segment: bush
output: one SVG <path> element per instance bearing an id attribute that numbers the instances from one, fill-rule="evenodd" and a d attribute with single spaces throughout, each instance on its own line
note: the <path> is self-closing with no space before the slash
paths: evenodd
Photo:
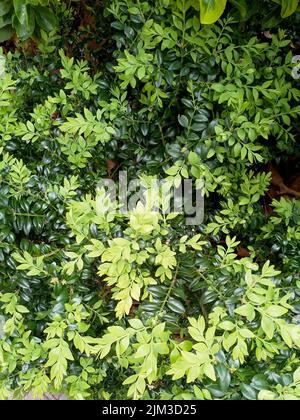
<path id="1" fill-rule="evenodd" d="M 49 3 L 54 4 L 59 2 L 59 0 L 2 0 L 0 7 L 0 42 L 10 39 L 10 38 L 15 31 L 16 35 L 22 39 L 26 39 L 34 35 L 39 36 L 41 30 L 46 31 L 51 31 L 55 29 L 57 23 L 55 15 L 49 7 Z"/>
<path id="2" fill-rule="evenodd" d="M 103 8 L 96 2 L 84 6 L 58 4 L 56 10 L 60 33 L 42 27 L 38 43 L 24 44 L 20 39 L 10 52 L 2 53 L 0 104 L 0 203 L 0 399 L 21 398 L 30 391 L 37 397 L 49 392 L 62 392 L 73 399 L 300 399 L 299 349 L 300 345 L 299 263 L 300 213 L 296 182 L 299 169 L 299 82 L 293 77 L 297 14 L 284 21 L 271 32 L 259 24 L 261 10 L 257 9 L 248 23 L 235 20 L 236 10 L 229 7 L 215 25 L 202 25 L 193 2 L 113 0 Z M 206 196 L 204 222 L 190 227 L 181 213 L 165 214 L 172 188 L 190 177 Z M 116 179 L 120 170 L 126 171 L 129 180 L 139 177 L 145 188 L 146 201 L 128 213 L 119 212 L 118 205 L 98 182 L 104 178 Z M 154 210 L 151 195 L 154 182 L 162 178 L 167 180 L 158 202 L 159 211 Z M 266 3 L 273 17 L 278 16 L 278 7 Z M 286 185 L 290 176 L 294 176 L 294 184 Z M 295 10 L 299 2 L 292 2 L 291 10 Z"/>

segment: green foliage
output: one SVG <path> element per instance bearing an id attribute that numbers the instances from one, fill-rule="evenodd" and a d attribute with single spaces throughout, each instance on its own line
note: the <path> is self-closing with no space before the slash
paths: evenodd
<path id="1" fill-rule="evenodd" d="M 224 11 L 226 6 L 227 1 L 225 0 L 218 1 L 212 0 L 200 0 L 200 17 L 201 23 L 206 24 L 211 24 L 218 20 L 220 18 Z"/>
<path id="2" fill-rule="evenodd" d="M 88 9 L 95 21 L 94 28 L 74 28 L 77 8 L 58 7 L 56 19 L 60 22 L 60 35 L 40 23 L 46 19 L 37 14 L 51 2 L 14 2 L 14 8 L 6 11 L 24 17 L 24 38 L 33 34 L 32 21 L 41 27 L 40 39 L 34 54 L 25 49 L 0 55 L 0 399 L 22 399 L 28 391 L 38 398 L 46 392 L 61 392 L 73 399 L 218 399 L 283 400 L 300 398 L 299 350 L 300 346 L 300 280 L 299 271 L 300 207 L 298 199 L 268 192 L 273 179 L 267 164 L 274 160 L 280 168 L 292 167 L 293 175 L 299 173 L 299 82 L 292 77 L 291 30 L 278 26 L 266 38 L 246 18 L 259 19 L 257 2 L 236 1 L 224 11 L 226 2 L 154 1 L 113 0 L 103 8 L 97 2 Z M 192 179 L 205 195 L 205 217 L 201 225 L 187 226 L 183 214 L 166 212 L 173 186 L 178 187 L 187 179 Z M 145 187 L 144 200 L 139 200 L 129 213 L 122 212 L 120 206 L 98 183 L 103 178 L 117 179 L 119 169 L 127 171 L 128 181 L 138 178 Z M 283 18 L 294 13 L 299 2 L 263 2 L 273 17 L 282 8 Z M 153 203 L 151 182 L 162 178 L 167 180 Z M 93 54 L 89 37 L 101 47 Z M 243 32 L 240 25 L 237 9 L 244 22 Z M 212 24 L 223 13 L 224 19 Z"/>
<path id="3" fill-rule="evenodd" d="M 199 0 L 200 6 L 200 19 L 201 23 L 206 24 L 212 24 L 216 22 L 222 15 L 225 9 L 228 0 Z M 297 9 L 299 4 L 299 0 L 271 0 L 269 3 L 273 2 L 281 6 L 280 14 L 282 18 L 286 18 L 290 16 L 295 13 Z M 240 13 L 242 19 L 245 19 L 247 15 L 251 9 L 250 3 L 255 3 L 254 7 L 260 3 L 264 3 L 255 1 L 254 2 L 250 2 L 246 0 L 229 0 L 232 5 L 237 8 Z"/>
<path id="4" fill-rule="evenodd" d="M 0 42 L 10 39 L 15 31 L 18 37 L 23 40 L 35 35 L 39 36 L 41 31 L 48 32 L 52 31 L 57 25 L 57 21 L 54 13 L 48 6 L 58 4 L 60 0 L 2 0 L 0 6 Z"/>

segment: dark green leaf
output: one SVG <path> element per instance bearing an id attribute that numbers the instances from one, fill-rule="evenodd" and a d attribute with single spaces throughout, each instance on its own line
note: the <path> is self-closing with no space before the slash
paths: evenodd
<path id="1" fill-rule="evenodd" d="M 34 8 L 35 18 L 38 26 L 46 32 L 49 32 L 55 29 L 57 25 L 57 20 L 54 14 L 50 9 L 46 7 L 39 6 Z"/>

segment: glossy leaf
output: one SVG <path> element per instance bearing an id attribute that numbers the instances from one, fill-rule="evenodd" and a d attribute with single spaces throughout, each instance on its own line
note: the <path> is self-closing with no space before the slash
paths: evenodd
<path id="1" fill-rule="evenodd" d="M 200 20 L 202 24 L 211 24 L 217 21 L 222 15 L 224 11 L 226 6 L 227 0 L 199 0 L 200 2 Z"/>
<path id="2" fill-rule="evenodd" d="M 299 0 L 282 0 L 282 4 L 281 15 L 283 18 L 286 18 L 293 14 L 296 11 L 299 4 Z"/>

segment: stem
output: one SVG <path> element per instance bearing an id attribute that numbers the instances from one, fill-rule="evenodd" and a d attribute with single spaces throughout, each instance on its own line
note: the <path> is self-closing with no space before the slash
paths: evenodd
<path id="1" fill-rule="evenodd" d="M 158 318 L 161 317 L 163 311 L 170 297 L 171 292 L 177 280 L 178 273 L 179 269 L 179 265 L 177 265 L 176 271 L 169 288 L 165 298 L 161 307 L 158 314 Z"/>

